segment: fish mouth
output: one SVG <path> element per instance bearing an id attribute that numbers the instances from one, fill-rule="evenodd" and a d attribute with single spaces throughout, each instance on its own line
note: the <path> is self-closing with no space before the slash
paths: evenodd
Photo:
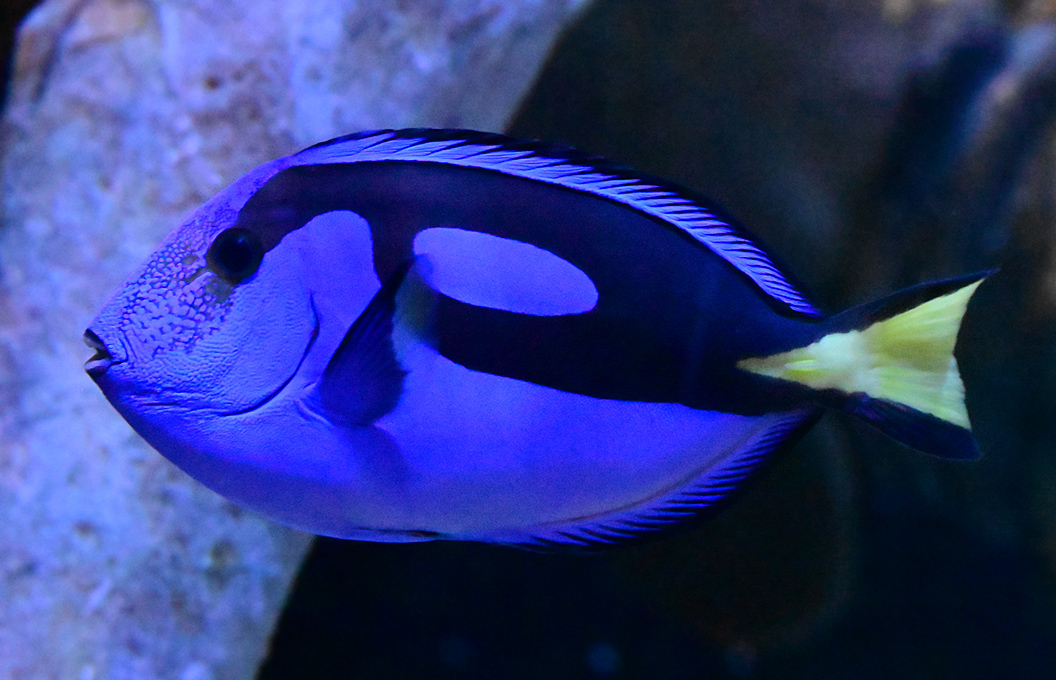
<path id="1" fill-rule="evenodd" d="M 112 364 L 117 363 L 104 342 L 92 330 L 88 329 L 83 333 L 83 340 L 88 347 L 95 350 L 95 352 L 84 365 L 86 371 L 94 380 L 105 374 Z"/>

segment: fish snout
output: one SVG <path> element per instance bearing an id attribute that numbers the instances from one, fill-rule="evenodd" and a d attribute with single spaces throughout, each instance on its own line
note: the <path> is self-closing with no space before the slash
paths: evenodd
<path id="1" fill-rule="evenodd" d="M 95 352 L 84 365 L 87 373 L 94 379 L 101 377 L 114 363 L 118 363 L 105 343 L 97 334 L 88 328 L 83 335 L 83 340 L 88 347 L 95 350 Z"/>

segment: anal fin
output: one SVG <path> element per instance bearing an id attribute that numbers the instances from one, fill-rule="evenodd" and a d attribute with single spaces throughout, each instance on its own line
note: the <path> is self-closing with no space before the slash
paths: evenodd
<path id="1" fill-rule="evenodd" d="M 765 421 L 738 449 L 677 487 L 630 507 L 617 509 L 598 516 L 580 518 L 498 535 L 457 537 L 465 539 L 504 544 L 533 551 L 552 552 L 597 552 L 617 546 L 650 539 L 705 518 L 724 508 L 751 477 L 779 451 L 797 441 L 819 419 L 822 409 L 811 407 L 793 411 L 769 414 L 759 417 Z"/>

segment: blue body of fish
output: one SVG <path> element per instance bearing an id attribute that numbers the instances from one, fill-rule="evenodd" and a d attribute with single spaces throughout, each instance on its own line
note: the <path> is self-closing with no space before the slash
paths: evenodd
<path id="1" fill-rule="evenodd" d="M 823 318 L 755 240 L 716 206 L 686 191 L 566 149 L 468 131 L 405 130 L 360 133 L 321 144 L 254 169 L 206 203 L 168 237 L 104 308 L 84 336 L 97 353 L 85 366 L 111 403 L 151 445 L 199 481 L 233 501 L 295 528 L 329 536 L 380 541 L 463 539 L 537 547 L 598 548 L 663 530 L 717 506 L 779 448 L 811 425 L 827 405 L 853 412 L 911 446 L 950 459 L 977 457 L 952 354 L 957 324 L 978 275 L 921 286 L 831 318 Z M 920 340 L 902 326 L 944 305 L 958 307 L 938 359 L 887 359 Z"/>

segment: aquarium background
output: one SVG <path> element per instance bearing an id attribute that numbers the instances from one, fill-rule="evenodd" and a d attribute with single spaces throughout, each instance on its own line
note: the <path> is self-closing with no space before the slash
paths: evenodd
<path id="1" fill-rule="evenodd" d="M 1048 2 L 933 0 L 596 0 L 569 22 L 506 126 L 511 134 L 566 143 L 684 185 L 718 200 L 770 245 L 824 310 L 837 311 L 921 281 L 996 268 L 969 308 L 958 349 L 975 431 L 985 458 L 977 463 L 951 463 L 916 454 L 841 414 L 832 414 L 763 472 L 723 515 L 662 540 L 591 556 L 548 555 L 470 544 L 383 545 L 315 539 L 296 577 L 257 675 L 261 678 L 1049 678 L 1056 668 L 1056 238 L 1056 23 L 1056 6 Z M 215 665 L 153 667 L 150 677 L 226 677 L 220 650 Z M 440 115 L 418 124 L 450 125 L 467 119 Z M 202 636 L 207 630 L 175 627 L 171 636 Z M 102 638 L 100 644 L 126 645 L 128 637 Z M 14 603 L 20 594 L 10 586 L 0 594 Z M 83 612 L 55 611 L 52 618 L 83 616 Z"/>

